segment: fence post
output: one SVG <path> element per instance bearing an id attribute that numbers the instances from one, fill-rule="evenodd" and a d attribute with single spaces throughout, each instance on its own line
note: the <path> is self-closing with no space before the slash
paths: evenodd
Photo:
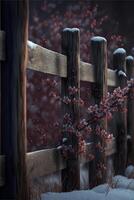
<path id="1" fill-rule="evenodd" d="M 132 96 L 133 96 L 133 92 L 132 90 L 134 89 L 130 89 L 130 90 L 127 103 L 127 110 L 128 108 L 127 115 L 127 132 L 128 136 L 132 137 L 131 138 L 131 140 L 130 147 L 128 144 L 128 160 L 129 158 L 131 159 L 127 161 L 129 162 L 133 162 L 134 164 L 134 157 L 133 159 L 134 151 L 134 121 L 133 123 L 134 115 L 134 100 Z M 127 77 L 129 81 L 131 78 L 134 78 L 134 58 L 131 56 L 127 56 L 126 61 L 126 63 Z M 128 143 L 129 145 L 129 140 Z"/>
<path id="2" fill-rule="evenodd" d="M 2 152 L 5 157 L 5 186 L 0 188 L 0 199 L 28 200 L 27 184 L 26 165 L 25 159 L 26 153 L 26 96 L 26 66 L 27 50 L 28 22 L 28 0 L 14 1 L 2 0 L 1 3 L 2 7 L 1 11 L 1 26 L 2 30 L 6 33 L 5 41 L 6 61 L 3 61 L 1 71 L 2 75 L 1 79 L 2 83 L 1 87 L 2 89 L 2 127 Z"/>
<path id="3" fill-rule="evenodd" d="M 115 158 L 115 174 L 123 174 L 126 166 L 127 156 L 127 134 L 126 117 L 126 113 L 120 112 L 119 111 L 116 115 L 116 131 L 115 135 L 116 139 L 116 144 L 117 152 Z M 127 80 L 124 73 L 121 72 L 126 72 L 126 60 L 125 62 L 126 56 L 126 51 L 122 48 L 118 48 L 118 49 L 114 51 L 113 56 L 113 66 L 117 71 L 118 82 L 118 86 L 119 86 L 122 88 L 126 86 L 126 80 Z M 126 102 L 124 102 L 125 104 L 126 107 Z"/>
<path id="4" fill-rule="evenodd" d="M 4 162 L 5 158 L 3 154 L 2 156 L 2 139 L 1 126 L 1 122 L 2 118 L 1 113 L 1 71 L 2 63 L 4 62 L 5 58 L 5 47 L 4 49 L 5 45 L 5 35 L 4 31 L 1 31 L 0 29 L 0 187 L 4 185 L 5 181 L 5 180 L 4 176 L 5 178 Z"/>
<path id="5" fill-rule="evenodd" d="M 67 56 L 67 78 L 62 78 L 61 93 L 62 98 L 66 97 L 65 96 L 70 98 L 71 99 L 75 98 L 78 99 L 80 98 L 80 47 L 80 33 L 79 29 L 74 28 L 70 29 L 71 28 L 67 28 L 63 30 L 62 35 L 62 53 Z M 76 155 L 76 158 L 70 159 L 67 162 L 67 169 L 63 170 L 62 176 L 63 184 L 63 191 L 68 191 L 81 188 L 80 187 L 80 168 L 78 160 L 78 155 Z M 69 114 L 73 122 L 73 124 L 77 123 L 79 120 L 79 108 L 78 104 L 76 104 L 72 103 L 67 105 L 63 103 L 62 104 L 62 116 L 63 116 L 67 113 Z M 75 134 L 73 134 L 71 141 L 71 145 L 76 149 L 78 149 L 78 142 Z M 78 88 L 78 93 L 70 96 L 68 88 L 71 87 L 69 86 Z M 64 133 L 67 134 L 69 133 Z"/>
<path id="6" fill-rule="evenodd" d="M 101 37 L 93 37 L 91 40 L 92 58 L 95 71 L 94 77 L 95 75 L 95 84 L 92 91 L 93 96 L 95 103 L 95 104 L 99 104 L 102 99 L 104 99 L 107 93 L 107 42 L 105 38 Z M 101 163 L 105 165 L 106 167 L 106 159 L 104 153 L 102 153 L 98 152 L 97 148 L 95 146 L 95 159 L 94 173 L 96 174 L 91 174 L 92 177 L 89 178 L 91 178 L 93 182 L 93 186 L 97 184 L 102 183 L 106 181 L 106 174 L 105 170 L 101 172 L 103 174 L 101 175 L 103 176 L 99 177 L 98 171 L 99 173 L 97 165 Z M 99 124 L 106 130 L 107 130 L 107 118 L 100 120 Z M 95 145 L 100 142 L 102 143 L 100 144 L 104 146 L 103 142 L 95 133 L 94 135 L 94 139 Z M 96 179 L 96 175 L 98 174 L 98 176 Z M 90 172 L 89 173 L 90 175 Z"/>

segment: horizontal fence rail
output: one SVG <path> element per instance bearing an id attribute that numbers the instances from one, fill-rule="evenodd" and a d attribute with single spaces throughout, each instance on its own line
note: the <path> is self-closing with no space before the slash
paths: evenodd
<path id="1" fill-rule="evenodd" d="M 28 50 L 29 54 L 28 65 L 28 69 L 36 70 L 37 71 L 50 74 L 59 76 L 64 78 L 67 77 L 67 60 L 66 56 L 61 54 L 47 49 L 40 46 L 30 41 L 28 41 Z M 93 65 L 85 62 L 80 61 L 80 80 L 83 81 L 91 82 L 95 82 L 94 72 L 94 68 Z M 108 86 L 111 86 L 116 87 L 117 85 L 117 74 L 115 70 L 108 69 Z"/>
<path id="2" fill-rule="evenodd" d="M 51 149 L 46 149 L 38 151 L 27 153 L 27 172 L 29 177 L 39 177 L 51 174 L 66 168 L 66 162 L 63 158 L 59 149 L 55 148 Z M 93 149 L 94 143 L 87 143 L 86 146 L 86 153 L 79 156 L 79 162 L 81 163 L 85 163 L 91 161 L 91 158 L 88 157 L 88 155 L 93 154 Z M 110 156 L 114 154 L 116 151 L 116 147 L 115 140 L 114 137 L 112 141 L 107 141 L 105 149 L 105 154 L 106 156 Z"/>

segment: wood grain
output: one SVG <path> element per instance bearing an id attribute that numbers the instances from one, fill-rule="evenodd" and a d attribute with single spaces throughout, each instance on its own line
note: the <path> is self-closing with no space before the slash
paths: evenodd
<path id="1" fill-rule="evenodd" d="M 5 32 L 0 30 L 0 61 L 4 61 L 5 59 Z"/>
<path id="2" fill-rule="evenodd" d="M 67 59 L 65 55 L 49 50 L 31 42 L 32 41 L 28 41 L 28 53 L 29 51 L 28 63 L 27 67 L 30 69 L 50 74 L 55 75 L 62 77 L 67 77 Z M 94 66 L 91 64 L 84 62 L 80 61 L 80 80 L 83 81 L 91 82 L 95 82 L 94 71 Z M 108 85 L 111 86 L 116 86 L 117 84 L 117 75 L 115 71 L 110 69 L 108 69 Z"/>
<path id="3" fill-rule="evenodd" d="M 126 114 L 127 113 L 118 111 L 116 114 L 116 134 L 115 132 L 116 141 L 117 153 L 115 157 L 115 173 L 118 174 L 122 174 L 123 176 L 126 167 L 127 157 L 127 121 Z M 126 85 L 126 81 L 127 81 L 125 76 L 121 75 L 120 75 L 119 71 L 126 72 L 126 52 L 124 49 L 120 48 L 116 50 L 115 50 L 113 54 L 113 66 L 117 69 L 118 79 L 118 86 L 121 86 L 119 87 L 124 88 Z M 126 107 L 126 102 L 124 99 L 124 107 Z"/>
<path id="4" fill-rule="evenodd" d="M 63 160 L 62 156 L 59 150 L 57 149 L 45 149 L 47 150 L 42 150 L 33 152 L 31 153 L 27 153 L 27 172 L 28 176 L 36 177 L 38 176 L 42 176 L 54 173 L 54 172 L 62 170 L 62 169 L 66 168 L 66 164 L 65 160 Z"/>
<path id="5" fill-rule="evenodd" d="M 80 33 L 79 29 L 70 29 L 68 28 L 63 30 L 62 35 L 62 53 L 67 56 L 67 76 L 66 78 L 62 78 L 61 83 L 61 93 L 63 99 L 65 95 L 66 96 L 69 97 L 72 101 L 73 103 L 73 99 L 79 100 L 80 98 Z M 63 172 L 63 189 L 64 191 L 68 191 L 81 188 L 80 187 L 80 168 L 78 160 L 78 151 L 79 147 L 78 138 L 76 134 L 76 132 L 69 137 L 68 145 L 72 145 L 72 146 L 75 151 L 75 155 L 71 156 L 68 160 L 67 163 L 67 167 Z M 72 103 L 68 104 L 62 103 L 62 116 L 64 117 L 65 114 L 68 113 L 71 119 L 71 121 L 73 125 L 78 123 L 79 122 L 80 112 L 79 105 L 77 104 Z M 74 87 L 78 89 L 78 92 L 72 95 L 70 95 L 69 91 L 69 87 Z M 62 131 L 62 136 L 66 138 L 69 133 Z"/>
<path id="6" fill-rule="evenodd" d="M 95 80 L 95 84 L 92 88 L 92 93 L 95 103 L 95 104 L 99 105 L 102 100 L 106 97 L 107 93 L 107 42 L 105 38 L 99 37 L 93 37 L 91 40 L 92 57 L 95 71 L 94 72 Z M 99 142 L 101 144 L 102 148 L 105 146 L 105 141 L 103 141 L 102 137 L 99 136 L 96 132 L 96 126 L 98 125 L 107 131 L 107 117 L 106 117 L 96 122 L 98 123 L 93 125 L 94 133 L 94 138 L 95 158 L 95 164 L 96 174 L 98 173 L 98 169 L 97 167 L 99 163 L 103 163 L 104 166 L 106 166 L 106 160 L 105 153 L 99 151 L 96 147 L 97 146 Z M 106 181 L 106 171 L 102 170 L 101 169 L 101 174 L 102 174 L 101 178 L 97 177 L 97 174 L 95 177 L 94 184 L 100 184 Z"/>
<path id="7" fill-rule="evenodd" d="M 26 159 L 27 161 L 27 176 L 30 177 L 34 178 L 35 177 L 41 177 L 52 174 L 56 172 L 64 169 L 67 167 L 66 162 L 62 157 L 60 150 L 56 148 L 52 148 L 54 149 L 46 149 L 38 151 L 27 153 Z M 94 154 L 94 144 L 92 143 L 87 143 L 86 146 L 86 154 L 81 154 L 79 157 L 79 163 L 83 164 L 88 162 L 91 161 L 91 158 L 87 157 L 90 155 L 88 154 Z M 116 151 L 116 145 L 114 137 L 113 140 L 109 141 L 107 141 L 105 149 L 105 155 L 108 156 L 114 154 Z"/>
<path id="8" fill-rule="evenodd" d="M 28 200 L 26 169 L 25 155 L 26 151 L 26 89 L 26 64 L 27 58 L 28 20 L 28 0 L 15 1 L 1 0 L 2 9 L 1 10 L 1 28 L 6 34 L 5 41 L 6 61 L 2 63 L 1 71 L 2 75 L 1 79 L 2 85 L 2 124 L 2 138 L 2 154 L 5 155 L 5 183 L 4 187 L 0 187 L 0 195 L 1 199 L 11 199 Z"/>
<path id="9" fill-rule="evenodd" d="M 0 155 L 0 187 L 3 186 L 4 186 L 5 182 L 5 156 Z"/>
<path id="10" fill-rule="evenodd" d="M 127 116 L 127 135 L 131 137 L 131 143 L 129 143 L 133 146 L 129 147 L 128 145 L 128 151 L 129 149 L 130 147 L 130 151 L 127 152 L 129 153 L 128 158 L 128 162 L 133 162 L 134 164 L 134 120 L 133 122 L 134 118 L 134 106 L 133 91 L 134 93 L 133 89 L 134 88 L 130 89 L 128 97 L 127 106 L 127 111 L 128 109 Z M 131 80 L 129 79 L 134 78 L 134 58 L 131 56 L 127 56 L 126 59 L 126 69 L 128 80 Z M 131 149 L 132 147 L 132 151 Z"/>

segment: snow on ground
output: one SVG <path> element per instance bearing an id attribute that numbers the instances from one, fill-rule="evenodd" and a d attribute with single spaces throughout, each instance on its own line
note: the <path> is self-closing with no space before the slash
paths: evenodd
<path id="1" fill-rule="evenodd" d="M 99 185 L 93 188 L 92 190 L 98 193 L 106 193 L 111 189 L 108 184 L 101 184 L 103 185 Z"/>
<path id="2" fill-rule="evenodd" d="M 120 175 L 113 177 L 112 184 L 114 188 L 111 188 L 108 184 L 104 184 L 97 186 L 91 190 L 85 190 L 69 192 L 56 193 L 52 192 L 46 193 L 41 195 L 41 200 L 134 200 L 134 179 L 131 178 L 133 176 L 134 172 L 134 167 L 132 166 L 128 166 L 125 172 L 126 177 Z M 126 178 L 129 177 L 131 177 L 130 178 Z"/>
<path id="3" fill-rule="evenodd" d="M 113 179 L 113 184 L 116 188 L 120 188 L 129 189 L 134 191 L 134 179 L 129 179 L 123 176 L 117 175 L 119 176 L 115 176 Z"/>
<path id="4" fill-rule="evenodd" d="M 125 172 L 125 176 L 128 178 L 134 178 L 134 166 L 133 165 L 129 165 L 126 169 Z"/>
<path id="5" fill-rule="evenodd" d="M 111 189 L 106 193 L 98 193 L 92 190 L 87 190 L 77 191 L 61 193 L 47 193 L 42 195 L 41 200 L 134 200 L 134 191 L 133 191 L 126 189 Z"/>

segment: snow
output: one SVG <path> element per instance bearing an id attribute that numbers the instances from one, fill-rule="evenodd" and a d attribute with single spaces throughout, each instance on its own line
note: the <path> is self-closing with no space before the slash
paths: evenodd
<path id="1" fill-rule="evenodd" d="M 115 176 L 112 180 L 112 184 L 110 184 L 114 187 L 112 188 L 107 184 L 103 184 L 95 187 L 91 190 L 84 190 L 68 192 L 63 192 L 59 193 L 49 192 L 41 195 L 41 200 L 99 200 L 134 200 L 134 179 L 130 178 L 126 178 L 129 177 L 131 177 L 134 172 L 134 166 L 131 165 L 127 167 L 125 171 L 125 174 L 127 177 L 119 175 Z"/>
<path id="2" fill-rule="evenodd" d="M 121 70 L 119 70 L 118 73 L 119 76 L 122 76 L 127 77 L 125 72 L 124 72 Z"/>
<path id="3" fill-rule="evenodd" d="M 94 191 L 90 190 L 75 191 L 71 192 L 59 193 L 48 193 L 44 194 L 41 196 L 41 200 L 99 200 L 97 199 L 102 200 L 134 200 L 134 192 L 130 190 L 124 189 L 126 190 L 120 189 L 112 189 L 105 193 L 98 193 Z"/>
<path id="4" fill-rule="evenodd" d="M 119 176 L 115 176 L 113 179 L 113 184 L 114 184 L 116 188 L 122 188 L 129 189 L 134 191 L 134 179 L 129 179 L 126 177 L 118 175 Z"/>
<path id="5" fill-rule="evenodd" d="M 27 42 L 29 48 L 30 47 L 31 49 L 35 49 L 37 46 L 38 45 L 30 41 Z"/>
<path id="6" fill-rule="evenodd" d="M 99 185 L 93 188 L 92 190 L 98 193 L 107 193 L 108 192 L 110 188 L 108 184 L 101 184 L 103 185 Z"/>
<path id="7" fill-rule="evenodd" d="M 105 41 L 106 43 L 106 39 L 104 37 L 96 36 L 94 37 L 92 37 L 91 40 L 96 42 L 100 42 Z"/>
<path id="8" fill-rule="evenodd" d="M 134 166 L 133 165 L 129 165 L 126 169 L 125 172 L 125 176 L 128 178 L 134 178 Z"/>
<path id="9" fill-rule="evenodd" d="M 121 70 L 117 70 L 118 67 L 113 67 L 116 69 L 114 71 L 116 72 L 118 76 L 122 76 L 127 77 L 126 73 L 125 72 Z"/>
<path id="10" fill-rule="evenodd" d="M 121 48 L 117 48 L 119 49 L 115 50 L 113 54 L 126 54 L 126 53 L 125 49 Z"/>
<path id="11" fill-rule="evenodd" d="M 133 61 L 134 60 L 133 56 L 130 55 L 129 57 L 128 55 L 126 59 L 128 60 L 132 60 Z"/>
<path id="12" fill-rule="evenodd" d="M 80 30 L 77 28 L 66 28 L 62 31 L 64 32 L 68 31 L 73 32 L 78 32 Z"/>

